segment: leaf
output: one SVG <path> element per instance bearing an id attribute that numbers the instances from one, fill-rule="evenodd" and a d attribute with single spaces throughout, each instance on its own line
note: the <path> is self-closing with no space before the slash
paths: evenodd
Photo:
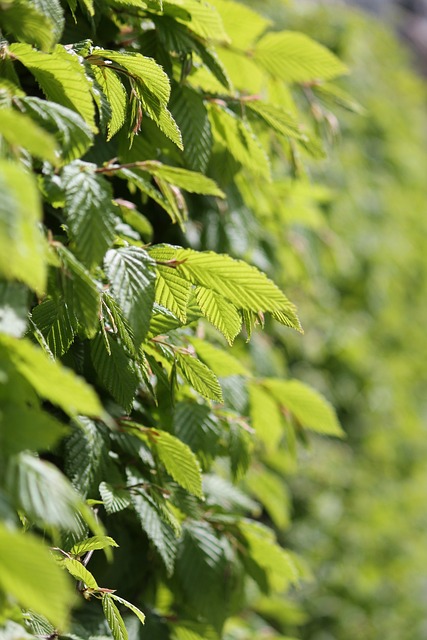
<path id="1" fill-rule="evenodd" d="M 94 132 L 97 130 L 94 123 L 95 111 L 90 90 L 90 84 L 76 55 L 67 52 L 62 45 L 57 45 L 52 54 L 48 54 L 36 51 L 26 44 L 13 44 L 8 48 L 14 58 L 19 60 L 34 76 L 48 99 L 70 109 L 78 112 Z"/>
<path id="2" fill-rule="evenodd" d="M 148 431 L 153 435 L 154 448 L 160 460 L 168 472 L 177 483 L 192 494 L 203 499 L 202 484 L 202 479 L 200 467 L 196 457 L 189 447 L 178 439 L 165 431 L 155 430 Z M 151 440 L 147 439 L 150 445 Z"/>
<path id="3" fill-rule="evenodd" d="M 145 337 L 149 326 L 154 298 L 156 273 L 154 267 L 154 261 L 144 249 L 138 247 L 131 246 L 122 248 L 109 250 L 104 259 L 106 273 L 111 285 L 112 294 L 122 310 L 124 315 L 133 331 L 136 345 L 139 346 Z"/>
<path id="4" fill-rule="evenodd" d="M 28 320 L 28 303 L 29 293 L 27 288 L 23 285 L 13 282 L 0 282 L 0 332 L 16 337 L 20 337 L 26 332 Z"/>
<path id="5" fill-rule="evenodd" d="M 106 310 L 104 314 L 104 325 L 107 330 L 116 334 L 122 344 L 132 356 L 137 357 L 137 351 L 134 344 L 134 336 L 133 331 L 123 313 L 122 309 L 115 300 L 111 296 L 104 292 L 102 296 L 102 301 Z"/>
<path id="6" fill-rule="evenodd" d="M 225 42 L 229 42 L 229 38 L 224 28 L 220 14 L 213 5 L 203 0 L 199 2 L 196 0 L 164 0 L 163 5 L 165 14 L 174 16 L 175 19 L 186 26 L 197 35 L 210 40 Z M 178 11 L 174 8 L 178 8 Z"/>
<path id="7" fill-rule="evenodd" d="M 206 504 L 209 506 L 220 506 L 228 515 L 234 513 L 240 513 L 243 511 L 249 511 L 256 514 L 260 513 L 260 505 L 254 501 L 243 491 L 220 476 L 213 474 L 206 474 L 203 478 L 203 488 L 206 495 Z"/>
<path id="8" fill-rule="evenodd" d="M 328 80 L 347 72 L 347 67 L 329 50 L 302 33 L 287 31 L 266 33 L 256 44 L 253 55 L 255 60 L 271 75 L 286 82 L 308 82 L 321 79 Z"/>
<path id="9" fill-rule="evenodd" d="M 64 300 L 57 300 L 47 299 L 32 309 L 32 319 L 45 338 L 50 350 L 55 357 L 60 357 L 67 352 L 74 339 L 74 332 L 73 319 L 69 312 L 67 304 Z"/>
<path id="10" fill-rule="evenodd" d="M 283 591 L 290 584 L 294 584 L 298 582 L 299 574 L 298 570 L 290 554 L 277 544 L 273 531 L 261 523 L 247 520 L 242 520 L 238 526 L 247 541 L 251 558 L 263 569 L 267 572 L 268 578 L 271 586 L 274 590 Z"/>
<path id="11" fill-rule="evenodd" d="M 74 111 L 60 104 L 35 97 L 27 97 L 18 99 L 20 108 L 34 120 L 55 137 L 59 144 L 59 150 L 64 163 L 68 163 L 82 156 L 86 152 L 93 142 L 93 134 L 91 129 L 80 115 Z"/>
<path id="12" fill-rule="evenodd" d="M 212 137 L 210 123 L 207 111 L 202 97 L 195 91 L 186 86 L 176 88 L 173 90 L 170 106 L 171 111 L 180 129 L 184 147 L 183 156 L 188 167 L 195 171 L 205 172 L 211 155 Z"/>
<path id="13" fill-rule="evenodd" d="M 102 500 L 107 513 L 110 514 L 119 512 L 131 505 L 129 490 L 117 488 L 106 482 L 100 482 L 99 489 Z"/>
<path id="14" fill-rule="evenodd" d="M 127 411 L 130 411 L 139 381 L 138 376 L 133 363 L 118 342 L 108 334 L 99 333 L 91 343 L 91 356 L 94 367 L 100 382 L 111 394 L 116 401 Z"/>
<path id="15" fill-rule="evenodd" d="M 278 402 L 292 413 L 301 424 L 302 426 L 322 434 L 343 437 L 344 433 L 340 425 L 333 407 L 321 394 L 307 385 L 297 380 L 288 380 L 268 379 L 262 381 L 263 386 L 269 391 Z"/>
<path id="16" fill-rule="evenodd" d="M 248 487 L 253 496 L 261 503 L 268 513 L 276 528 L 284 530 L 289 525 L 290 517 L 290 498 L 286 485 L 281 477 L 265 468 L 259 469 L 253 467 L 245 477 L 245 486 Z"/>
<path id="17" fill-rule="evenodd" d="M 218 615 L 225 615 L 226 602 L 225 598 L 230 585 L 226 580 L 224 574 L 227 564 L 222 543 L 212 526 L 207 523 L 187 519 L 183 528 L 183 533 L 178 552 L 174 577 L 178 582 L 178 587 L 187 605 L 193 608 L 207 620 L 217 619 Z"/>
<path id="18" fill-rule="evenodd" d="M 231 0 L 211 0 L 212 4 L 216 7 L 220 14 L 226 31 L 230 37 L 233 47 L 244 51 L 252 46 L 252 44 L 266 29 L 271 24 L 270 20 L 239 2 L 235 2 Z"/>
<path id="19" fill-rule="evenodd" d="M 169 78 L 160 65 L 153 59 L 134 52 L 121 53 L 116 51 L 94 48 L 91 56 L 87 58 L 88 62 L 99 65 L 101 59 L 115 63 L 115 70 L 127 76 L 131 80 L 131 85 L 147 114 L 156 123 L 163 133 L 173 141 L 178 147 L 182 148 L 181 136 L 177 126 L 166 106 L 170 96 L 170 85 Z"/>
<path id="20" fill-rule="evenodd" d="M 99 328 L 100 296 L 96 283 L 85 268 L 75 257 L 69 250 L 62 246 L 57 246 L 56 249 L 62 264 L 61 277 L 62 291 L 64 299 L 64 304 L 66 304 L 70 313 L 75 317 L 79 333 L 86 337 L 93 338 Z"/>
<path id="21" fill-rule="evenodd" d="M 205 287 L 198 286 L 195 290 L 195 294 L 197 302 L 203 314 L 224 336 L 230 345 L 232 345 L 236 336 L 239 334 L 242 326 L 242 319 L 235 305 L 234 305 L 221 295 Z"/>
<path id="22" fill-rule="evenodd" d="M 3 591 L 12 595 L 22 607 L 32 609 L 44 615 L 56 626 L 63 628 L 67 626 L 69 612 L 74 600 L 73 590 L 69 581 L 63 571 L 57 566 L 45 545 L 35 535 L 9 530 L 0 522 L 0 586 Z"/>
<path id="23" fill-rule="evenodd" d="M 108 465 L 110 444 L 109 439 L 106 438 L 100 425 L 86 417 L 81 416 L 73 421 L 73 430 L 70 436 L 65 442 L 65 470 L 73 485 L 83 497 L 95 490 Z"/>
<path id="24" fill-rule="evenodd" d="M 223 402 L 221 387 L 214 373 L 205 365 L 202 362 L 191 356 L 177 352 L 175 354 L 178 371 L 183 375 L 193 388 L 206 398 L 219 402 Z"/>
<path id="25" fill-rule="evenodd" d="M 285 315 L 290 325 L 296 329 L 300 327 L 295 308 L 278 288 L 264 273 L 242 261 L 234 259 L 227 255 L 210 252 L 197 252 L 190 249 L 183 249 L 160 245 L 150 250 L 150 255 L 156 260 L 158 255 L 163 262 L 167 255 L 171 266 L 175 265 L 177 272 L 194 284 L 205 287 L 225 297 L 237 307 L 255 312 L 266 311 L 274 312 L 279 311 Z"/>
<path id="26" fill-rule="evenodd" d="M 257 437 L 263 444 L 267 452 L 274 452 L 277 448 L 284 434 L 284 424 L 283 417 L 280 412 L 280 406 L 277 400 L 264 388 L 256 382 L 251 382 L 248 386 L 250 402 L 250 409 L 251 423 L 256 432 Z"/>
<path id="27" fill-rule="evenodd" d="M 8 279 L 16 279 L 23 282 L 33 289 L 43 291 L 46 281 L 46 265 L 44 252 L 45 246 L 43 236 L 38 225 L 42 219 L 42 214 L 39 196 L 33 177 L 20 166 L 2 159 L 0 163 L 0 274 Z"/>
<path id="28" fill-rule="evenodd" d="M 159 101 L 161 105 L 166 105 L 170 96 L 170 82 L 168 76 L 160 65 L 152 58 L 147 57 L 135 52 L 120 52 L 112 50 L 101 49 L 95 47 L 92 54 L 88 59 L 89 63 L 97 64 L 99 58 L 116 63 L 133 79 L 137 80 L 144 84 L 148 89 Z"/>
<path id="29" fill-rule="evenodd" d="M 209 468 L 209 463 L 218 452 L 218 447 L 219 441 L 222 436 L 222 428 L 215 416 L 208 405 L 188 401 L 176 403 L 173 419 L 173 426 L 175 435 L 193 450 L 204 465 Z"/>
<path id="30" fill-rule="evenodd" d="M 114 640 L 128 640 L 128 634 L 122 617 L 112 599 L 111 594 L 103 593 L 102 596 L 102 604 L 104 613 L 113 636 Z"/>
<path id="31" fill-rule="evenodd" d="M 3 108 L 1 111 L 0 128 L 0 134 L 7 142 L 12 147 L 21 147 L 27 150 L 30 154 L 43 160 L 47 160 L 53 164 L 57 164 L 57 147 L 55 141 L 52 136 L 37 125 L 30 117 L 10 109 Z"/>
<path id="32" fill-rule="evenodd" d="M 70 550 L 70 554 L 77 556 L 81 556 L 90 551 L 97 550 L 101 550 L 110 547 L 117 547 L 119 546 L 111 537 L 107 536 L 94 536 L 76 543 Z"/>
<path id="33" fill-rule="evenodd" d="M 59 0 L 33 0 L 37 8 L 50 22 L 55 44 L 60 40 L 63 32 L 65 21 L 64 11 Z"/>
<path id="34" fill-rule="evenodd" d="M 141 168 L 154 176 L 158 176 L 170 184 L 183 189 L 191 193 L 195 193 L 220 197 L 225 198 L 224 194 L 214 181 L 203 174 L 177 167 L 169 166 L 157 161 L 145 161 L 141 164 Z"/>
<path id="35" fill-rule="evenodd" d="M 41 411 L 24 405 L 20 406 L 15 402 L 2 402 L 0 425 L 0 449 L 7 455 L 12 455 L 24 450 L 45 451 L 57 443 L 68 431 L 67 427 L 45 411 Z"/>
<path id="36" fill-rule="evenodd" d="M 249 375 L 249 371 L 237 358 L 230 354 L 229 350 L 220 349 L 214 346 L 207 341 L 192 337 L 190 339 L 191 344 L 195 347 L 198 357 L 219 377 L 224 377 L 238 375 L 247 377 Z"/>
<path id="37" fill-rule="evenodd" d="M 85 504 L 64 475 L 52 464 L 27 453 L 23 452 L 10 459 L 6 475 L 6 485 L 18 509 L 22 509 L 28 518 L 37 524 L 45 527 L 50 526 L 72 531 L 78 531 L 78 524 L 75 516 L 80 514 L 87 518 L 89 511 Z"/>
<path id="38" fill-rule="evenodd" d="M 182 221 L 182 213 L 179 209 L 176 201 L 177 195 L 171 194 L 171 188 L 165 182 L 158 179 L 157 182 L 159 189 L 162 182 L 168 188 L 169 193 L 165 195 L 156 188 L 138 172 L 127 169 L 123 169 L 118 172 L 119 177 L 127 179 L 131 185 L 136 187 L 143 193 L 147 195 L 151 198 L 169 214 L 173 222 L 178 222 Z M 180 194 L 179 190 L 175 189 L 176 190 Z"/>
<path id="39" fill-rule="evenodd" d="M 252 130 L 248 122 L 244 121 L 238 117 L 230 109 L 221 107 L 215 104 L 209 106 L 209 111 L 214 139 L 218 140 L 233 157 L 235 160 L 255 174 L 269 181 L 271 180 L 271 176 L 269 160 L 259 141 Z"/>
<path id="40" fill-rule="evenodd" d="M 91 572 L 89 572 L 83 564 L 77 560 L 69 558 L 64 558 L 61 564 L 65 566 L 68 571 L 72 576 L 78 580 L 83 582 L 88 588 L 96 590 L 99 589 L 98 585 L 94 577 Z"/>
<path id="41" fill-rule="evenodd" d="M 111 117 L 107 125 L 108 131 L 107 140 L 110 140 L 123 126 L 125 122 L 127 109 L 127 96 L 125 88 L 116 73 L 107 67 L 103 66 L 102 67 L 94 66 L 93 71 L 96 79 L 100 85 L 111 107 Z"/>
<path id="42" fill-rule="evenodd" d="M 260 119 L 277 133 L 286 137 L 301 140 L 308 140 L 308 136 L 304 134 L 299 124 L 291 114 L 284 109 L 259 100 L 247 100 L 244 104 L 248 116 L 253 116 Z"/>
<path id="43" fill-rule="evenodd" d="M 133 612 L 138 618 L 143 625 L 145 622 L 145 616 L 141 610 L 133 604 L 115 594 L 110 594 L 110 597 L 116 601 L 123 605 Z"/>
<path id="44" fill-rule="evenodd" d="M 187 319 L 187 306 L 189 301 L 191 290 L 191 284 L 172 268 L 161 264 L 156 264 L 156 270 L 157 274 L 155 296 L 156 302 L 172 312 L 178 319 L 185 323 Z"/>
<path id="45" fill-rule="evenodd" d="M 13 34 L 18 41 L 34 44 L 44 50 L 49 50 L 56 40 L 56 35 L 53 22 L 36 6 L 27 0 L 4 0 L 2 4 L 2 9 L 0 15 L 0 25 L 5 34 Z"/>
<path id="46" fill-rule="evenodd" d="M 50 359 L 38 348 L 25 339 L 18 340 L 5 336 L 0 336 L 0 347 L 7 348 L 8 356 L 18 371 L 34 388 L 41 397 L 62 408 L 64 412 L 71 416 L 79 413 L 97 416 L 102 415 L 103 409 L 93 389 L 80 377 L 57 362 Z"/>
<path id="47" fill-rule="evenodd" d="M 75 162 L 66 166 L 63 171 L 63 185 L 66 203 L 65 211 L 69 226 L 70 234 L 76 245 L 76 253 L 85 265 L 90 269 L 99 264 L 107 250 L 114 240 L 114 232 L 116 208 L 112 200 L 112 190 L 108 181 L 102 176 L 95 173 L 95 165 L 79 161 Z"/>
<path id="48" fill-rule="evenodd" d="M 176 553 L 177 542 L 172 528 L 169 523 L 165 522 L 152 498 L 144 492 L 140 492 L 132 496 L 132 503 L 141 525 L 148 538 L 153 544 L 158 552 L 166 568 L 169 577 L 173 572 Z"/>
<path id="49" fill-rule="evenodd" d="M 161 178 L 172 185 L 193 193 L 200 193 L 204 195 L 216 196 L 223 199 L 225 195 L 214 181 L 200 173 L 179 167 L 173 167 L 154 160 L 146 160 L 141 164 L 141 168 L 154 176 Z"/>

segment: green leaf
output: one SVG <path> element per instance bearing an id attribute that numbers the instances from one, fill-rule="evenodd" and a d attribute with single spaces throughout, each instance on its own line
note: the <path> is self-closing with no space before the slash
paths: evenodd
<path id="1" fill-rule="evenodd" d="M 129 78 L 131 85 L 147 114 L 157 125 L 178 147 L 182 148 L 181 136 L 177 126 L 166 106 L 170 96 L 170 83 L 167 75 L 156 61 L 135 52 L 120 53 L 116 51 L 94 48 L 92 54 L 87 60 L 93 64 L 101 65 L 114 63 L 115 70 Z"/>
<path id="2" fill-rule="evenodd" d="M 296 329 L 300 327 L 295 308 L 280 290 L 264 273 L 242 261 L 234 259 L 227 255 L 210 252 L 197 252 L 190 249 L 181 249 L 165 245 L 151 248 L 150 255 L 155 259 L 165 261 L 166 255 L 171 266 L 175 266 L 177 272 L 194 284 L 204 287 L 225 297 L 238 308 L 259 312 L 281 312 L 288 319 L 289 325 Z"/>
<path id="3" fill-rule="evenodd" d="M 57 147 L 55 141 L 52 136 L 41 128 L 28 116 L 10 109 L 3 108 L 1 111 L 0 128 L 0 134 L 8 143 L 12 147 L 21 147 L 27 150 L 30 154 L 43 160 L 47 160 L 53 164 L 57 164 Z"/>
<path id="4" fill-rule="evenodd" d="M 91 343 L 91 356 L 94 367 L 100 382 L 111 394 L 116 401 L 127 411 L 130 411 L 139 381 L 135 367 L 132 361 L 127 355 L 119 343 L 108 334 L 104 334 L 100 332 Z"/>
<path id="5" fill-rule="evenodd" d="M 61 38 L 63 32 L 65 21 L 64 11 L 59 0 L 33 0 L 34 3 L 39 11 L 50 21 L 52 32 L 54 36 L 54 42 L 57 43 Z"/>
<path id="6" fill-rule="evenodd" d="M 177 483 L 192 494 L 200 498 L 203 498 L 201 470 L 197 458 L 188 446 L 172 435 L 165 431 L 155 430 L 150 430 L 155 450 L 160 460 L 168 472 Z M 151 444 L 151 439 L 148 439 L 148 443 Z"/>
<path id="7" fill-rule="evenodd" d="M 211 155 L 212 137 L 210 123 L 207 111 L 202 97 L 196 92 L 188 87 L 183 86 L 173 90 L 170 106 L 171 111 L 181 131 L 184 148 L 183 152 L 183 156 L 188 167 L 195 171 L 205 172 Z"/>
<path id="8" fill-rule="evenodd" d="M 161 178 L 172 185 L 179 187 L 189 192 L 220 197 L 225 198 L 224 194 L 214 181 L 203 174 L 177 167 L 169 166 L 157 161 L 144 161 L 141 165 L 142 169 L 153 175 Z"/>
<path id="9" fill-rule="evenodd" d="M 197 35 L 210 40 L 225 42 L 229 42 L 229 38 L 224 28 L 220 14 L 213 5 L 203 0 L 199 2 L 196 0 L 164 0 L 163 5 L 165 15 L 171 15 L 179 22 L 183 24 Z"/>
<path id="10" fill-rule="evenodd" d="M 137 356 L 137 351 L 135 348 L 133 331 L 121 308 L 115 300 L 108 294 L 104 292 L 102 295 L 102 301 L 106 310 L 103 315 L 104 317 L 104 325 L 108 331 L 114 332 L 116 334 L 120 341 L 132 356 Z"/>
<path id="11" fill-rule="evenodd" d="M 99 264 L 107 250 L 114 240 L 114 232 L 116 207 L 113 203 L 111 185 L 104 177 L 95 173 L 96 166 L 89 163 L 76 161 L 63 169 L 63 185 L 66 203 L 65 212 L 67 217 L 71 238 L 76 242 L 76 253 L 85 265 L 90 269 Z"/>
<path id="12" fill-rule="evenodd" d="M 183 199 L 178 189 L 175 188 L 175 193 L 171 192 L 171 187 L 165 182 L 158 178 L 156 182 L 158 187 L 162 189 L 162 193 L 157 189 L 138 172 L 127 169 L 124 169 L 118 172 L 119 177 L 127 179 L 131 185 L 138 188 L 142 193 L 147 195 L 151 198 L 169 214 L 173 222 L 182 222 L 183 218 L 183 213 L 180 209 L 177 203 L 177 198 Z M 168 189 L 167 193 L 164 188 Z M 181 206 L 186 203 L 182 202 Z"/>
<path id="13" fill-rule="evenodd" d="M 0 449 L 7 455 L 12 455 L 24 450 L 45 451 L 57 443 L 68 431 L 67 427 L 45 411 L 40 411 L 34 408 L 23 405 L 19 406 L 16 402 L 2 402 L 1 416 L 0 421 Z"/>
<path id="14" fill-rule="evenodd" d="M 23 533 L 9 530 L 0 522 L 0 586 L 3 591 L 12 595 L 22 607 L 32 609 L 46 616 L 56 626 L 64 629 L 67 625 L 69 612 L 74 600 L 73 590 L 69 581 L 63 571 L 58 567 L 45 545 L 31 533 Z"/>
<path id="15" fill-rule="evenodd" d="M 251 128 L 248 122 L 244 121 L 238 117 L 232 111 L 227 108 L 223 108 L 216 104 L 211 104 L 209 110 L 214 139 L 218 140 L 233 157 L 239 163 L 244 166 L 256 175 L 269 181 L 271 180 L 271 176 L 269 160 L 263 148 Z"/>
<path id="16" fill-rule="evenodd" d="M 138 618 L 143 625 L 145 622 L 145 616 L 143 612 L 137 607 L 135 605 L 120 597 L 115 594 L 110 594 L 110 597 L 121 604 L 126 607 L 134 613 Z"/>
<path id="17" fill-rule="evenodd" d="M 4 0 L 2 3 L 2 9 L 0 15 L 0 23 L 2 31 L 6 34 L 13 34 L 18 41 L 29 43 L 33 44 L 44 50 L 49 50 L 56 40 L 56 35 L 53 22 L 44 14 L 40 7 L 36 6 L 27 0 Z"/>
<path id="18" fill-rule="evenodd" d="M 73 319 L 69 312 L 67 304 L 64 300 L 56 300 L 48 299 L 32 309 L 32 319 L 45 338 L 50 350 L 55 357 L 60 357 L 67 352 L 74 339 L 74 324 Z"/>
<path id="19" fill-rule="evenodd" d="M 340 425 L 333 407 L 320 393 L 307 385 L 297 380 L 264 379 L 262 382 L 263 386 L 268 390 L 279 404 L 291 412 L 301 424 L 302 426 L 322 434 L 343 437 L 344 433 Z"/>
<path id="20" fill-rule="evenodd" d="M 195 294 L 197 302 L 203 314 L 224 336 L 230 345 L 232 345 L 236 336 L 239 334 L 242 327 L 242 318 L 235 305 L 230 302 L 223 296 L 205 287 L 198 286 L 195 290 Z"/>
<path id="21" fill-rule="evenodd" d="M 203 476 L 203 488 L 206 495 L 206 504 L 209 506 L 220 506 L 227 514 L 245 511 L 249 511 L 259 515 L 261 510 L 259 504 L 253 500 L 243 491 L 220 476 L 213 474 L 208 474 Z"/>
<path id="22" fill-rule="evenodd" d="M 18 283 L 10 282 L 0 282 L 0 332 L 16 337 L 21 337 L 26 331 L 28 320 L 28 310 L 29 294 L 28 290 L 25 286 Z"/>
<path id="23" fill-rule="evenodd" d="M 248 386 L 250 402 L 250 409 L 251 423 L 256 432 L 257 437 L 263 444 L 268 453 L 276 450 L 278 445 L 284 434 L 284 421 L 280 411 L 280 406 L 277 400 L 260 385 L 255 382 L 251 382 Z"/>
<path id="24" fill-rule="evenodd" d="M 286 137 L 301 140 L 308 140 L 308 136 L 303 133 L 300 125 L 291 114 L 284 109 L 259 100 L 248 100 L 244 103 L 248 117 L 254 116 L 265 123 L 277 133 Z"/>
<path id="25" fill-rule="evenodd" d="M 185 355 L 177 351 L 175 355 L 178 370 L 190 384 L 193 388 L 206 398 L 220 402 L 224 401 L 223 400 L 221 387 L 214 373 L 204 364 L 199 360 L 189 355 Z"/>
<path id="26" fill-rule="evenodd" d="M 271 23 L 271 21 L 248 7 L 239 2 L 235 2 L 231 0 L 214 0 L 212 2 L 219 12 L 226 30 L 231 39 L 233 48 L 237 48 L 243 51 L 251 47 L 253 43 L 266 29 Z"/>
<path id="27" fill-rule="evenodd" d="M 62 246 L 57 246 L 56 249 L 62 264 L 61 275 L 62 293 L 70 314 L 76 319 L 79 332 L 82 335 L 89 338 L 93 338 L 99 328 L 100 296 L 96 283 L 85 268 L 75 257 L 69 250 Z"/>
<path id="28" fill-rule="evenodd" d="M 145 337 L 149 326 L 154 299 L 156 274 L 153 260 L 145 250 L 138 247 L 131 246 L 122 248 L 109 250 L 105 257 L 105 271 L 110 282 L 112 294 L 122 310 L 124 315 L 133 331 L 137 347 Z"/>
<path id="29" fill-rule="evenodd" d="M 227 563 L 222 542 L 211 525 L 204 522 L 192 521 L 187 519 L 183 528 L 183 534 L 178 553 L 174 577 L 178 580 L 179 589 L 187 605 L 191 607 L 209 621 L 221 615 L 225 616 L 226 602 L 227 593 L 229 586 L 224 579 Z"/>
<path id="30" fill-rule="evenodd" d="M 42 219 L 42 215 L 39 197 L 33 177 L 20 166 L 3 160 L 0 163 L 0 274 L 8 279 L 16 279 L 23 282 L 33 289 L 43 291 L 46 280 L 45 241 L 38 225 Z"/>
<path id="31" fill-rule="evenodd" d="M 92 54 L 87 61 L 93 64 L 99 64 L 98 58 L 116 63 L 123 69 L 122 73 L 126 74 L 133 79 L 139 81 L 145 85 L 152 94 L 158 98 L 160 104 L 166 105 L 170 96 L 170 84 L 169 77 L 158 63 L 154 59 L 147 57 L 135 52 L 121 52 L 97 48 L 94 48 Z"/>
<path id="32" fill-rule="evenodd" d="M 107 140 L 110 140 L 123 126 L 126 120 L 127 104 L 127 96 L 125 88 L 116 73 L 107 67 L 103 66 L 102 67 L 94 66 L 93 70 L 95 77 L 102 89 L 111 107 L 111 117 L 107 125 L 108 133 Z"/>
<path id="33" fill-rule="evenodd" d="M 258 522 L 246 520 L 242 520 L 238 526 L 248 544 L 251 558 L 263 569 L 267 572 L 270 585 L 275 590 L 282 591 L 290 584 L 294 584 L 298 581 L 299 573 L 297 568 L 290 554 L 277 544 L 273 531 Z"/>
<path id="34" fill-rule="evenodd" d="M 79 526 L 76 517 L 79 513 L 86 518 L 88 514 L 88 509 L 80 497 L 66 478 L 53 464 L 35 457 L 27 453 L 23 452 L 10 459 L 7 470 L 6 479 L 6 485 L 8 490 L 13 497 L 17 508 L 22 509 L 28 518 L 41 526 L 50 526 L 72 531 L 79 531 Z"/>
<path id="35" fill-rule="evenodd" d="M 248 369 L 244 366 L 241 363 L 237 358 L 230 354 L 229 350 L 220 349 L 214 346 L 207 341 L 192 337 L 190 339 L 191 344 L 195 347 L 198 357 L 219 377 L 226 377 L 236 375 L 248 377 L 249 373 Z"/>
<path id="36" fill-rule="evenodd" d="M 101 482 L 99 486 L 99 491 L 105 508 L 107 513 L 110 514 L 120 512 L 132 504 L 128 490 L 115 487 L 106 482 Z"/>
<path id="37" fill-rule="evenodd" d="M 5 336 L 0 336 L 0 346 L 8 350 L 8 356 L 18 371 L 34 388 L 41 397 L 62 408 L 64 412 L 71 416 L 79 413 L 97 416 L 102 415 L 103 409 L 93 389 L 81 378 L 57 362 L 52 361 L 38 348 L 25 339 L 18 340 Z"/>
<path id="38" fill-rule="evenodd" d="M 102 596 L 102 604 L 104 613 L 114 639 L 115 640 L 128 640 L 128 634 L 122 617 L 112 599 L 111 594 L 103 593 Z"/>
<path id="39" fill-rule="evenodd" d="M 110 442 L 105 436 L 100 425 L 86 417 L 80 416 L 77 420 L 73 421 L 73 430 L 70 436 L 65 442 L 65 470 L 73 485 L 83 497 L 95 491 L 98 484 L 108 468 Z"/>
<path id="40" fill-rule="evenodd" d="M 286 31 L 271 32 L 262 37 L 256 44 L 254 52 L 254 59 L 271 75 L 286 82 L 308 82 L 318 80 L 328 80 L 347 72 L 347 68 L 331 51 L 302 33 Z"/>
<path id="41" fill-rule="evenodd" d="M 94 577 L 91 572 L 89 572 L 83 564 L 77 560 L 69 558 L 64 558 L 61 563 L 68 571 L 72 576 L 78 580 L 83 582 L 88 588 L 96 590 L 99 589 L 98 585 Z"/>
<path id="42" fill-rule="evenodd" d="M 141 525 L 148 538 L 153 544 L 158 552 L 165 566 L 169 576 L 173 573 L 177 544 L 175 534 L 170 524 L 164 521 L 164 515 L 162 515 L 153 499 L 142 491 L 132 496 L 132 503 Z"/>
<path id="43" fill-rule="evenodd" d="M 90 551 L 96 550 L 100 550 L 104 549 L 108 547 L 117 547 L 119 546 L 111 537 L 107 536 L 94 536 L 76 543 L 70 550 L 70 554 L 77 556 L 81 556 Z"/>
<path id="44" fill-rule="evenodd" d="M 155 296 L 156 302 L 172 312 L 181 322 L 185 323 L 187 319 L 187 308 L 191 291 L 191 284 L 172 268 L 161 264 L 156 264 L 156 270 L 157 274 Z"/>
<path id="45" fill-rule="evenodd" d="M 93 135 L 92 131 L 83 118 L 73 110 L 60 104 L 35 97 L 19 98 L 19 105 L 21 109 L 51 134 L 55 137 L 59 144 L 59 151 L 64 163 L 68 163 L 80 157 L 86 152 L 93 142 Z"/>
<path id="46" fill-rule="evenodd" d="M 95 110 L 91 95 L 91 86 L 85 74 L 84 69 L 77 56 L 69 52 L 61 45 L 57 45 L 51 55 L 37 51 L 27 44 L 11 44 L 9 49 L 14 58 L 20 61 L 34 76 L 48 99 L 70 109 L 78 112 L 95 133 L 97 129 L 94 124 Z"/>
<path id="47" fill-rule="evenodd" d="M 245 478 L 245 486 L 248 487 L 253 496 L 261 503 L 268 513 L 272 521 L 277 528 L 283 530 L 289 525 L 290 517 L 290 499 L 288 490 L 286 485 L 281 477 L 265 468 L 262 469 L 253 467 L 249 471 Z"/>

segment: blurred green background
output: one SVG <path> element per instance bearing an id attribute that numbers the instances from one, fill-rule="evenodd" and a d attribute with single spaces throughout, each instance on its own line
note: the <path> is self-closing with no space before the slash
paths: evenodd
<path id="1" fill-rule="evenodd" d="M 302 30 L 334 50 L 349 65 L 350 73 L 341 84 L 347 95 L 330 94 L 310 85 L 295 100 L 315 122 L 328 148 L 328 160 L 314 163 L 307 170 L 307 180 L 293 184 L 276 160 L 276 184 L 265 198 L 275 199 L 275 212 L 252 230 L 254 251 L 250 259 L 266 264 L 273 253 L 280 258 L 274 277 L 283 284 L 299 308 L 306 336 L 283 338 L 279 328 L 271 341 L 257 333 L 251 345 L 259 374 L 268 375 L 290 372 L 320 389 L 337 408 L 348 437 L 346 443 L 322 439 L 310 442 L 298 455 L 298 474 L 293 463 L 283 465 L 291 491 L 292 526 L 281 534 L 282 541 L 304 557 L 313 575 L 288 603 L 264 604 L 273 622 L 305 640 L 424 640 L 427 636 L 427 431 L 426 427 L 427 351 L 427 107 L 425 82 L 413 72 L 414 53 L 404 48 L 390 29 L 373 16 L 335 2 L 284 2 L 270 0 L 247 3 L 273 19 L 275 27 Z M 250 255 L 251 230 L 241 242 Z"/>

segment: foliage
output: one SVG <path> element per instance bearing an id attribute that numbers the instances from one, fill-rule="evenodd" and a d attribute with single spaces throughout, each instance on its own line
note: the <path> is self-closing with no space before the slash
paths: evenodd
<path id="1" fill-rule="evenodd" d="M 309 430 L 341 437 L 341 427 L 329 402 L 303 381 L 256 371 L 247 342 L 265 322 L 302 332 L 295 306 L 271 278 L 274 265 L 245 246 L 247 230 L 274 214 L 276 155 L 281 154 L 281 170 L 303 180 L 300 155 L 319 157 L 324 151 L 309 119 L 291 105 L 290 90 L 304 82 L 328 83 L 346 71 L 345 65 L 330 51 L 301 32 L 272 32 L 268 21 L 237 2 L 186 0 L 68 0 L 3 0 L 0 9 L 1 47 L 0 72 L 0 348 L 1 354 L 0 475 L 1 535 L 0 556 L 0 621 L 4 637 L 126 638 L 220 638 L 230 616 L 243 615 L 264 594 L 284 594 L 305 573 L 301 561 L 283 547 L 269 520 L 282 529 L 288 521 L 286 510 L 270 498 L 272 489 L 280 500 L 285 494 L 268 454 L 294 450 L 295 438 L 305 439 Z M 273 193 L 264 214 L 252 199 L 257 189 Z M 271 637 L 281 637 L 268 622 L 263 621 Z"/>

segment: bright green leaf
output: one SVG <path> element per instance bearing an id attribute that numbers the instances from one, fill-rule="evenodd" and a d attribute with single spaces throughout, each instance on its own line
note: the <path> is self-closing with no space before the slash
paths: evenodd
<path id="1" fill-rule="evenodd" d="M 45 545 L 34 534 L 14 531 L 8 529 L 0 523 L 0 586 L 6 593 L 10 593 L 23 607 L 32 609 L 44 615 L 55 625 L 62 628 L 67 626 L 69 612 L 74 600 L 73 591 L 70 583 L 63 571 L 58 567 Z"/>

